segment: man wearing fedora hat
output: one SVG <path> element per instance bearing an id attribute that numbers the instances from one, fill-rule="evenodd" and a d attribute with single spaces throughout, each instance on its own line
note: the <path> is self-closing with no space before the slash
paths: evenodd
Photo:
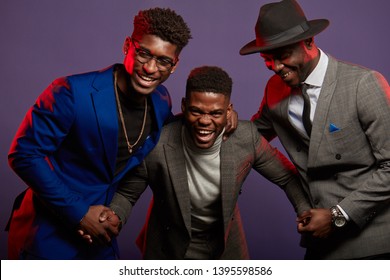
<path id="1" fill-rule="evenodd" d="M 262 5 L 255 28 L 256 39 L 245 45 L 240 51 L 241 56 L 259 52 L 268 69 L 276 73 L 268 81 L 259 110 L 252 118 L 262 135 L 268 140 L 278 137 L 298 171 L 312 207 L 297 219 L 299 232 L 302 233 L 302 245 L 307 247 L 305 259 L 390 259 L 390 140 L 390 89 L 387 81 L 380 73 L 355 65 L 342 62 L 326 54 L 316 46 L 313 37 L 325 29 L 330 24 L 327 19 L 308 20 L 298 3 L 293 0 L 284 1 Z"/>

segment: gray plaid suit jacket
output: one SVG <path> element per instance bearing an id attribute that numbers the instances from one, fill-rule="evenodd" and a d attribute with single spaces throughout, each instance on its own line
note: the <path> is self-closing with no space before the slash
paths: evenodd
<path id="1" fill-rule="evenodd" d="M 331 238 L 323 240 L 305 239 L 308 251 L 315 252 L 326 259 L 344 259 L 358 258 L 390 252 L 390 88 L 384 77 L 377 72 L 358 66 L 339 61 L 329 56 L 329 63 L 315 113 L 310 141 L 294 129 L 288 118 L 288 105 L 291 89 L 276 75 L 269 80 L 259 112 L 252 118 L 260 131 L 269 141 L 277 135 L 300 174 L 307 194 L 314 208 L 328 208 L 337 204 L 345 210 L 351 220 L 347 228 L 334 234 Z"/>
<path id="2" fill-rule="evenodd" d="M 132 206 L 149 184 L 153 192 L 153 200 L 145 226 L 138 239 L 138 243 L 145 259 L 183 259 L 191 238 L 191 221 L 190 198 L 182 140 L 182 121 L 178 120 L 165 126 L 157 146 L 145 159 L 143 164 L 129 173 L 119 188 L 110 206 L 124 222 L 131 211 Z M 255 125 L 248 121 L 239 121 L 238 129 L 221 145 L 220 157 L 221 187 L 221 214 L 223 221 L 223 234 L 221 238 L 224 244 L 224 249 L 220 259 L 248 259 L 248 251 L 237 202 L 243 182 L 252 168 L 268 179 L 281 187 L 286 193 L 297 212 L 307 210 L 310 206 L 301 186 L 294 166 L 281 154 L 269 145 L 267 141 L 258 133 Z"/>

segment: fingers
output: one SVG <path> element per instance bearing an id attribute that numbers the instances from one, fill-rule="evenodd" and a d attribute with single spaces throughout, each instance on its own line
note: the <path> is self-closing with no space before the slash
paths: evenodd
<path id="1" fill-rule="evenodd" d="M 119 223 L 119 219 L 111 209 L 103 205 L 95 205 L 90 207 L 88 211 L 79 224 L 78 233 L 81 237 L 89 243 L 92 243 L 92 240 L 105 244 L 111 242 L 111 237 L 118 235 L 119 231 L 118 229 Z M 100 221 L 100 216 L 103 216 L 103 221 Z"/>
<path id="2" fill-rule="evenodd" d="M 303 233 L 307 232 L 311 232 L 312 228 L 311 230 L 310 224 L 308 221 L 306 224 L 306 220 L 303 221 L 297 224 L 297 231 L 302 234 Z"/>
<path id="3" fill-rule="evenodd" d="M 230 118 L 228 118 L 227 123 L 225 126 L 225 132 L 223 136 L 223 140 L 224 140 L 228 139 L 231 134 L 237 129 L 238 123 L 238 113 L 234 110 L 233 109 L 231 115 L 230 113 Z"/>
<path id="4" fill-rule="evenodd" d="M 116 216 L 115 212 L 109 208 L 107 208 L 101 212 L 99 217 L 99 221 L 102 222 L 106 222 L 104 221 L 109 220 L 113 217 L 111 216 Z"/>
<path id="5" fill-rule="evenodd" d="M 82 238 L 84 240 L 88 243 L 91 243 L 89 244 L 93 243 L 93 241 L 91 235 L 86 234 L 83 230 L 82 231 L 81 229 L 77 231 L 78 233 Z"/>
<path id="6" fill-rule="evenodd" d="M 238 113 L 234 110 L 232 110 L 232 113 L 230 119 L 231 128 L 235 130 L 237 128 L 238 124 Z"/>
<path id="7" fill-rule="evenodd" d="M 109 224 L 106 228 L 106 232 L 111 236 L 118 236 L 119 234 L 119 229 L 118 225 L 114 225 L 116 226 Z"/>
<path id="8" fill-rule="evenodd" d="M 310 210 L 306 210 L 304 211 L 297 217 L 297 221 L 299 221 L 305 219 L 306 219 L 306 218 L 311 216 L 311 214 Z"/>
<path id="9" fill-rule="evenodd" d="M 93 240 L 91 236 L 89 235 L 83 235 L 82 237 L 87 243 L 92 244 L 93 242 Z"/>
<path id="10" fill-rule="evenodd" d="M 231 133 L 232 127 L 231 123 L 228 122 L 225 127 L 225 131 L 223 135 L 223 139 L 224 141 L 228 139 L 232 132 Z"/>
<path id="11" fill-rule="evenodd" d="M 111 236 L 106 232 L 108 231 L 105 231 L 101 233 L 98 237 L 100 241 L 104 244 L 110 243 L 111 241 Z"/>
<path id="12" fill-rule="evenodd" d="M 88 242 L 89 243 L 93 243 L 93 240 L 99 244 L 101 244 L 108 245 L 111 241 L 111 235 L 109 231 L 108 232 L 106 228 L 103 228 L 93 234 L 88 234 L 88 233 L 83 235 L 82 238 Z"/>
<path id="13" fill-rule="evenodd" d="M 331 233 L 333 229 L 331 223 L 331 217 L 329 213 L 329 209 L 311 209 L 311 210 L 303 212 L 297 219 L 298 224 L 297 229 L 299 233 L 303 233 L 308 232 L 314 237 L 321 238 L 327 238 Z"/>
<path id="14" fill-rule="evenodd" d="M 304 227 L 305 226 L 306 226 L 310 223 L 312 216 L 310 210 L 306 211 L 304 211 L 297 217 L 296 221 L 298 224 L 298 232 L 301 232 L 305 230 Z"/>

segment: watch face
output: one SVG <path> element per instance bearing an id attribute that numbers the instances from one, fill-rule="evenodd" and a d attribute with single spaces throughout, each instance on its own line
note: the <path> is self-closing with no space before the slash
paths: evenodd
<path id="1" fill-rule="evenodd" d="M 343 217 L 337 217 L 334 221 L 334 225 L 337 227 L 343 227 L 345 225 L 346 221 L 347 220 Z"/>

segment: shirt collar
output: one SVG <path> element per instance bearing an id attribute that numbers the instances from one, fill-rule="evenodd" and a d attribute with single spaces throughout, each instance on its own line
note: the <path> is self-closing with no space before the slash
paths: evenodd
<path id="1" fill-rule="evenodd" d="M 304 83 L 310 85 L 310 86 L 321 87 L 323 83 L 329 59 L 327 55 L 320 49 L 319 48 L 320 53 L 320 57 L 319 61 L 317 65 L 307 78 Z"/>

